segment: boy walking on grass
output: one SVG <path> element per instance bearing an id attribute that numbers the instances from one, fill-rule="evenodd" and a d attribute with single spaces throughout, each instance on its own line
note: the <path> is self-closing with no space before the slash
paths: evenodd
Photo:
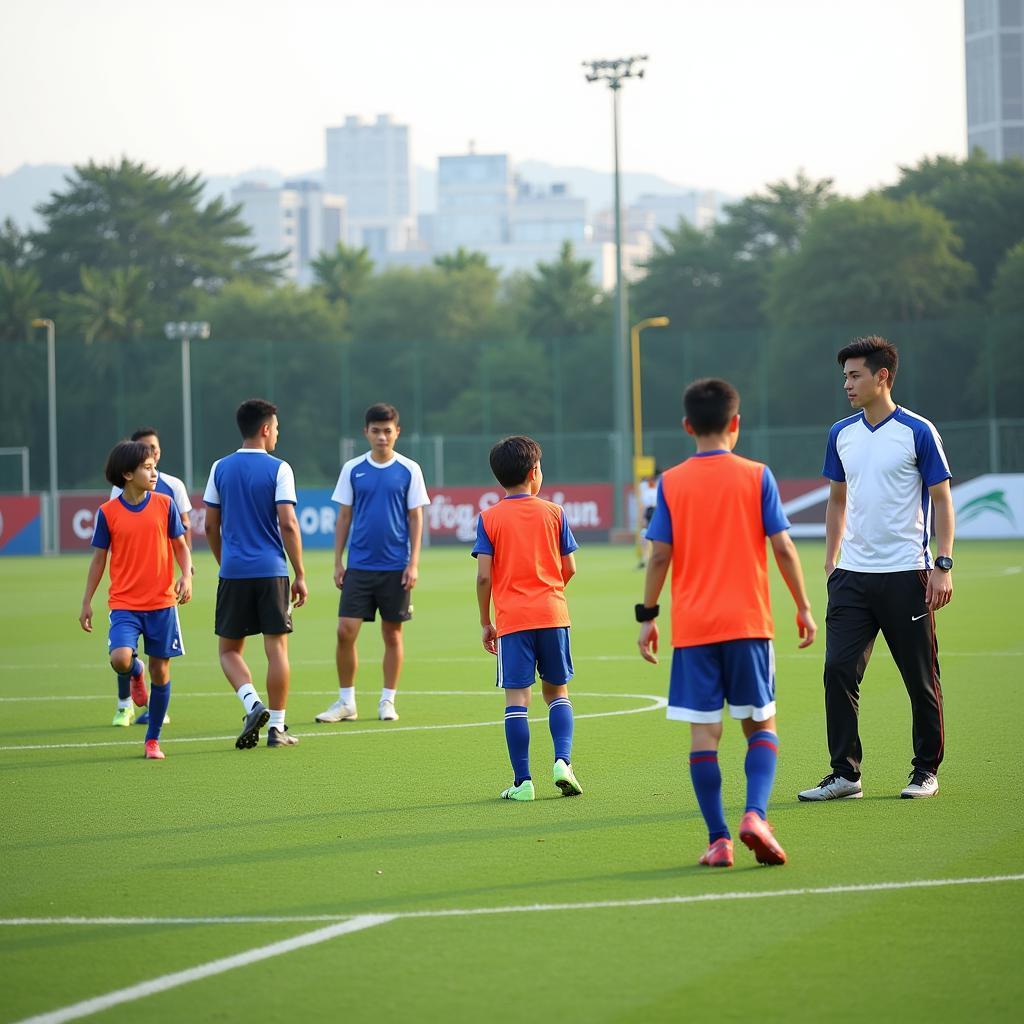
<path id="1" fill-rule="evenodd" d="M 85 632 L 92 632 L 92 600 L 110 556 L 110 626 L 108 643 L 111 666 L 118 676 L 119 689 L 127 683 L 133 702 L 140 708 L 149 703 L 150 714 L 145 741 L 146 759 L 165 759 L 158 742 L 170 699 L 170 659 L 184 654 L 177 605 L 189 602 L 192 590 L 192 565 L 181 517 L 171 497 L 155 492 L 158 475 L 151 445 L 126 440 L 113 447 L 104 472 L 112 486 L 122 488 L 121 494 L 103 504 L 98 511 L 91 545 L 96 549 L 89 566 L 79 622 Z M 141 634 L 149 660 L 152 696 L 147 693 L 143 664 L 136 654 Z M 181 577 L 174 584 L 172 558 L 180 567 Z"/>
<path id="2" fill-rule="evenodd" d="M 739 435 L 739 394 L 727 381 L 707 378 L 693 382 L 684 393 L 684 429 L 696 439 L 696 455 L 662 474 L 655 511 L 647 532 L 653 549 L 647 569 L 643 602 L 634 609 L 641 626 L 638 643 L 643 659 L 657 664 L 659 598 L 670 564 L 672 568 L 672 662 L 667 717 L 691 723 L 690 773 L 697 800 L 709 831 L 709 846 L 698 862 L 711 867 L 732 867 L 733 847 L 723 808 L 718 748 L 722 733 L 723 704 L 728 704 L 730 716 L 740 720 L 747 740 L 746 760 L 747 800 L 738 836 L 762 864 L 783 865 L 787 858 L 766 819 L 778 753 L 774 675 L 773 626 L 769 595 L 765 538 L 769 540 L 779 569 L 795 602 L 801 649 L 812 644 L 816 632 L 798 555 L 790 538 L 775 479 L 767 466 L 731 454 Z"/>
<path id="3" fill-rule="evenodd" d="M 490 467 L 507 494 L 503 500 L 480 514 L 473 556 L 477 558 L 477 593 L 484 650 L 497 657 L 497 686 L 505 689 L 505 736 L 515 780 L 500 796 L 505 800 L 534 801 L 535 789 L 530 770 L 528 709 L 536 673 L 540 674 L 555 754 L 553 780 L 564 797 L 583 794 L 571 764 L 574 717 L 566 686 L 573 675 L 569 638 L 570 621 L 563 589 L 575 573 L 574 551 L 578 548 L 561 507 L 537 497 L 543 481 L 540 446 L 529 437 L 513 436 L 495 444 L 490 453 Z M 495 615 L 491 618 L 492 598 Z"/>

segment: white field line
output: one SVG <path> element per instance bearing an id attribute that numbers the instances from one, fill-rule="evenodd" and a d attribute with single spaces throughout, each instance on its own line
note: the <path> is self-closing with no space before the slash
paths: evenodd
<path id="1" fill-rule="evenodd" d="M 58 1024 L 92 1015 L 118 1005 L 131 1002 L 193 982 L 327 941 L 337 937 L 393 921 L 393 915 L 363 915 L 285 940 L 249 950 L 195 967 L 165 975 L 49 1012 L 24 1019 L 20 1024 Z"/>
<path id="2" fill-rule="evenodd" d="M 377 736 L 412 731 L 430 731 L 502 726 L 502 719 L 498 718 L 480 722 L 431 724 L 429 725 L 356 727 L 343 725 L 339 730 L 326 727 L 310 732 L 290 732 L 298 738 L 332 738 L 365 735 Z M 575 697 L 595 697 L 646 700 L 652 702 L 644 707 L 603 712 L 574 713 L 574 720 L 631 715 L 659 710 L 667 706 L 667 699 L 659 696 L 642 694 L 575 693 Z M 0 745 L 0 752 L 69 749 L 85 749 L 128 746 L 137 747 L 139 740 L 132 740 L 45 744 L 24 744 Z M 162 736 L 162 743 L 170 749 L 169 744 L 219 742 L 233 741 L 237 736 L 231 735 L 173 738 L 169 740 Z M 475 691 L 419 691 L 420 695 L 478 696 Z"/>
<path id="3" fill-rule="evenodd" d="M 943 879 L 930 879 L 756 892 L 730 892 L 624 900 L 417 911 L 377 915 L 363 915 L 280 942 L 260 947 L 189 969 L 166 975 L 53 1011 L 22 1020 L 17 1024 L 60 1024 L 201 979 L 327 941 L 338 936 L 398 920 L 429 919 L 521 913 L 533 913 L 634 908 L 780 898 L 795 898 L 883 892 L 1024 881 L 1024 874 Z M 0 926 L 80 925 L 91 926 L 102 925 L 237 924 L 257 922 L 290 923 L 300 921 L 319 922 L 326 919 L 322 916 L 305 917 L 152 918 L 26 918 L 0 919 Z"/>
<path id="4" fill-rule="evenodd" d="M 79 671 L 96 670 L 104 665 L 101 659 L 83 663 L 11 664 L 0 663 L 0 672 L 29 671 Z M 1015 658 L 1024 657 L 1024 651 L 990 651 L 940 651 L 940 660 L 952 657 L 977 659 L 989 657 L 1004 658 Z M 614 655 L 593 655 L 573 656 L 574 663 L 591 662 L 631 662 L 639 666 L 642 661 L 637 653 Z M 417 664 L 474 664 L 489 666 L 479 657 L 428 657 L 415 659 Z M 335 659 L 304 659 L 291 661 L 291 669 L 327 667 L 335 665 Z M 776 652 L 776 660 L 805 660 L 814 658 L 814 653 Z M 188 659 L 187 667 L 206 669 L 219 668 L 219 662 Z M 789 642 L 785 639 L 775 638 L 776 645 Z M 0 697 L 0 701 L 15 699 Z M 231 692 L 226 688 L 224 692 Z M 669 660 L 666 654 L 665 661 Z"/>

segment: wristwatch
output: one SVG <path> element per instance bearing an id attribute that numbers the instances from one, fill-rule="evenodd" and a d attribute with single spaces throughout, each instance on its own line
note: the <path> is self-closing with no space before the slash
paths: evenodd
<path id="1" fill-rule="evenodd" d="M 947 556 L 938 556 L 935 560 L 935 567 L 945 572 L 949 572 L 952 570 L 954 563 L 952 558 Z"/>

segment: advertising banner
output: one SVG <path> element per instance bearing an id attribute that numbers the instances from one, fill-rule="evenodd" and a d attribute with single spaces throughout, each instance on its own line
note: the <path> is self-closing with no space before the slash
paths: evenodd
<path id="1" fill-rule="evenodd" d="M 430 533 L 431 543 L 457 543 L 472 544 L 476 536 L 477 518 L 480 512 L 501 500 L 504 495 L 503 489 L 496 485 L 492 487 L 445 487 L 429 489 L 432 504 L 425 509 L 426 521 Z M 614 514 L 613 487 L 609 484 L 580 484 L 574 485 L 543 487 L 540 496 L 562 506 L 573 534 L 605 540 L 612 526 Z"/>
<path id="2" fill-rule="evenodd" d="M 0 497 L 0 556 L 9 555 L 37 555 L 42 553 L 42 509 L 40 496 L 36 495 Z"/>
<path id="3" fill-rule="evenodd" d="M 956 514 L 956 535 L 958 539 L 1024 539 L 1024 474 L 1001 475 L 987 474 L 953 487 L 952 492 Z"/>

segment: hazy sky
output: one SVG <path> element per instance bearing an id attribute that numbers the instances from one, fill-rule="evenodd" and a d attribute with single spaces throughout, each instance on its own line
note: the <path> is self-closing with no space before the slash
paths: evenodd
<path id="1" fill-rule="evenodd" d="M 856 193 L 896 178 L 897 166 L 934 154 L 966 153 L 962 0 L 508 0 L 296 0 L 274 5 L 236 0 L 3 0 L 0 4 L 0 174 L 25 163 L 72 162 L 129 156 L 158 166 L 221 174 L 267 165 L 291 174 L 324 164 L 324 127 L 355 113 L 369 119 L 382 111 L 411 126 L 414 162 L 431 167 L 439 154 L 465 152 L 470 139 L 479 151 L 601 169 L 611 168 L 610 94 L 605 86 L 584 82 L 582 60 L 648 53 L 646 78 L 627 82 L 623 94 L 623 167 L 657 173 L 673 181 L 743 194 L 804 167 L 812 176 L 834 176 L 841 190 Z"/>

